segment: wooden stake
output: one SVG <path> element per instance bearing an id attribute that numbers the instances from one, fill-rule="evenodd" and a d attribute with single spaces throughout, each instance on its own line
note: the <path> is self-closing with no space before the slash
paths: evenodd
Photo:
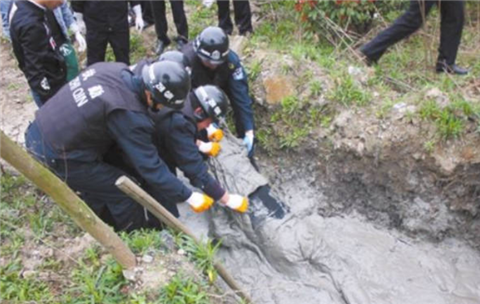
<path id="1" fill-rule="evenodd" d="M 0 156 L 6 161 L 30 180 L 39 188 L 51 197 L 75 222 L 79 226 L 90 234 L 111 253 L 118 263 L 125 269 L 130 269 L 136 266 L 136 261 L 135 256 L 115 232 L 99 218 L 95 214 L 63 181 L 34 159 L 29 154 L 10 139 L 0 129 Z"/>
<path id="2" fill-rule="evenodd" d="M 164 223 L 170 227 L 187 235 L 193 239 L 197 244 L 201 244 L 200 240 L 192 233 L 188 227 L 187 227 L 175 217 L 158 202 L 140 187 L 132 181 L 127 176 L 122 176 L 115 182 L 116 186 L 133 199 L 146 208 L 159 219 Z M 247 294 L 243 292 L 235 280 L 220 262 L 214 260 L 214 266 L 218 273 L 229 286 L 242 298 L 249 303 L 253 303 Z"/>

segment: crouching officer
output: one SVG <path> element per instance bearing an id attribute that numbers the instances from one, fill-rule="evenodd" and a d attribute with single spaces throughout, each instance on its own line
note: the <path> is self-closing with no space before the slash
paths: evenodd
<path id="1" fill-rule="evenodd" d="M 178 167 L 190 181 L 192 185 L 202 190 L 216 201 L 218 200 L 224 205 L 236 211 L 243 213 L 248 210 L 248 199 L 239 195 L 229 193 L 223 189 L 219 182 L 208 173 L 208 167 L 199 151 L 198 145 L 205 145 L 204 149 L 207 154 L 218 150 L 218 143 L 213 142 L 203 143 L 198 143 L 198 133 L 223 117 L 228 107 L 228 98 L 219 88 L 211 85 L 206 85 L 197 88 L 188 94 L 184 108 L 180 111 L 168 108 L 164 108 L 157 113 L 151 114 L 155 124 L 155 131 L 154 142 L 158 149 L 160 155 L 173 174 Z M 212 145 L 217 148 L 212 149 Z"/>
<path id="2" fill-rule="evenodd" d="M 218 86 L 228 95 L 233 109 L 237 133 L 237 136 L 243 139 L 251 159 L 253 157 L 254 145 L 254 121 L 252 105 L 252 101 L 249 95 L 248 81 L 246 73 L 237 54 L 229 49 L 229 42 L 228 37 L 222 29 L 218 27 L 207 27 L 198 35 L 194 41 L 190 42 L 183 47 L 182 51 L 188 58 L 192 67 L 192 87 L 196 88 L 200 86 L 209 84 Z"/>
<path id="3" fill-rule="evenodd" d="M 104 157 L 112 147 L 119 146 L 144 183 L 143 188 L 175 216 L 179 216 L 175 202 L 187 201 L 196 210 L 201 210 L 213 203 L 212 199 L 203 194 L 193 193 L 174 176 L 158 155 L 157 149 L 152 142 L 154 127 L 148 113 L 149 108 L 156 111 L 165 106 L 180 109 L 190 88 L 190 77 L 183 67 L 173 62 L 160 62 L 145 66 L 141 77 L 134 75 L 124 63 L 99 63 L 91 66 L 67 84 L 37 112 L 34 122 L 29 126 L 26 136 L 26 145 L 30 152 L 49 167 L 73 189 L 80 192 L 82 197 L 95 213 L 117 230 L 129 231 L 141 228 L 158 228 L 161 224 L 140 205 L 115 187 L 115 181 L 127 171 L 121 166 L 115 166 L 106 162 Z"/>

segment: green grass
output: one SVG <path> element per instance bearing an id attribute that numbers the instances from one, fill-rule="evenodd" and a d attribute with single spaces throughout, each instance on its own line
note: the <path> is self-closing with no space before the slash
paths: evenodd
<path id="1" fill-rule="evenodd" d="M 363 89 L 357 84 L 355 82 L 351 76 L 347 74 L 343 74 L 343 75 L 334 79 L 335 83 L 334 87 L 330 93 L 326 96 L 331 100 L 345 106 L 357 105 L 358 106 L 366 106 L 370 102 L 371 98 L 371 94 L 367 91 Z"/>
<path id="2" fill-rule="evenodd" d="M 162 288 L 160 295 L 159 303 L 172 304 L 208 304 L 210 303 L 208 295 L 205 291 L 206 287 L 196 282 L 191 278 L 186 278 L 180 274 L 176 274 L 170 281 L 167 285 Z"/>
<path id="3" fill-rule="evenodd" d="M 310 87 L 310 95 L 313 97 L 319 96 L 321 94 L 323 90 L 323 86 L 321 82 L 317 80 L 312 80 L 314 81 L 310 82 L 309 89 Z"/>
<path id="4" fill-rule="evenodd" d="M 205 28 L 209 26 L 217 26 L 217 17 L 216 13 L 217 11 L 217 7 L 216 2 L 209 8 L 204 7 L 200 1 L 192 0 L 187 0 L 185 5 L 189 7 L 191 13 L 188 17 L 189 35 L 191 39 L 195 37 Z"/>
<path id="5" fill-rule="evenodd" d="M 198 244 L 192 239 L 185 235 L 180 233 L 176 233 L 175 241 L 178 246 L 186 251 L 189 257 L 203 273 L 207 276 L 210 283 L 215 282 L 217 277 L 217 273 L 214 267 L 215 256 L 218 250 L 221 245 L 220 241 L 215 243 L 211 240 L 209 240 L 205 243 Z"/>
<path id="6" fill-rule="evenodd" d="M 44 199 L 40 200 L 41 196 L 23 177 L 17 177 L 7 173 L 1 176 L 0 217 L 1 255 L 5 262 L 0 265 L 0 301 L 7 303 L 70 303 L 74 304 L 99 303 L 131 303 L 135 304 L 172 303 L 209 303 L 205 288 L 218 277 L 213 266 L 213 258 L 220 244 L 213 245 L 210 241 L 207 245 L 195 246 L 189 238 L 180 237 L 188 254 L 205 275 L 192 280 L 185 277 L 176 277 L 164 288 L 171 291 L 176 286 L 171 302 L 158 290 L 152 292 L 131 290 L 129 283 L 123 276 L 121 267 L 97 242 L 83 251 L 80 258 L 65 261 L 57 259 L 56 255 L 44 257 L 26 278 L 22 275 L 26 265 L 22 262 L 32 258 L 27 255 L 38 246 L 50 248 L 54 250 L 63 250 L 64 240 L 72 239 L 84 234 L 78 229 L 70 229 L 74 224 L 56 205 Z M 159 232 L 152 230 L 141 230 L 128 234 L 122 233 L 121 237 L 134 253 L 140 256 L 148 252 L 161 250 L 162 240 Z M 47 280 L 43 277 L 52 272 L 57 279 Z"/>
<path id="7" fill-rule="evenodd" d="M 253 81 L 257 80 L 258 76 L 261 74 L 262 68 L 261 61 L 257 60 L 255 60 L 247 66 L 247 70 L 249 81 L 253 82 Z"/>
<path id="8" fill-rule="evenodd" d="M 449 105 L 442 109 L 437 104 L 435 100 L 427 100 L 420 106 L 419 114 L 422 119 L 434 122 L 436 126 L 438 135 L 441 139 L 446 140 L 453 138 L 454 139 L 460 137 L 464 132 L 467 119 L 474 116 L 476 110 L 472 104 L 461 98 L 452 100 Z"/>
<path id="9" fill-rule="evenodd" d="M 437 128 L 439 134 L 442 139 L 446 140 L 450 138 L 458 138 L 462 133 L 464 129 L 464 121 L 453 113 L 447 110 L 445 110 L 440 113 L 440 116 L 435 120 Z"/>
<path id="10" fill-rule="evenodd" d="M 20 259 L 10 261 L 7 265 L 0 267 L 0 300 L 11 301 L 15 303 L 25 303 L 30 301 L 42 303 L 54 303 L 54 297 L 50 291 L 49 286 L 44 282 L 35 277 L 36 276 L 25 278 L 21 277 L 21 274 L 23 267 Z"/>
<path id="11" fill-rule="evenodd" d="M 138 255 L 142 255 L 146 253 L 150 249 L 156 249 L 160 248 L 162 244 L 162 240 L 159 232 L 155 230 L 145 230 L 141 229 L 143 230 L 138 230 L 134 231 L 129 234 L 125 233 L 121 233 L 121 237 L 133 252 Z"/>

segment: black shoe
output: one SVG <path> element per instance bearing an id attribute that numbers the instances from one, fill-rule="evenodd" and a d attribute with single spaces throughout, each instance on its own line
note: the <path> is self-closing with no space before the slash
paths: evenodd
<path id="1" fill-rule="evenodd" d="M 439 73 L 445 72 L 446 73 L 458 75 L 465 75 L 469 73 L 469 70 L 461 67 L 455 64 L 449 65 L 444 62 L 438 62 L 436 66 L 436 72 Z"/>
<path id="2" fill-rule="evenodd" d="M 184 45 L 185 45 L 189 42 L 188 41 L 185 37 L 181 36 L 179 36 L 175 39 L 177 46 L 177 50 L 181 51 Z"/>
<path id="3" fill-rule="evenodd" d="M 377 64 L 377 60 L 375 60 L 371 58 L 364 53 L 361 48 L 360 48 L 357 53 L 359 58 L 360 58 L 363 63 L 364 63 L 369 67 L 373 66 L 373 65 Z"/>
<path id="4" fill-rule="evenodd" d="M 163 53 L 165 49 L 170 43 L 169 41 L 169 43 L 165 43 L 165 42 L 160 40 L 158 43 L 158 44 L 155 50 L 156 55 L 159 55 Z"/>

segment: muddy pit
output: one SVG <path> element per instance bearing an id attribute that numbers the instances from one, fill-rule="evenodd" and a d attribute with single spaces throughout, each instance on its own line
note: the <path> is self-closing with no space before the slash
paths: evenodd
<path id="1" fill-rule="evenodd" d="M 251 295 L 255 303 L 291 303 L 406 304 L 476 304 L 480 303 L 480 220 L 478 214 L 480 204 L 478 151 L 473 157 L 476 165 L 452 165 L 450 160 L 437 153 L 430 161 L 423 155 L 417 155 L 418 145 L 409 145 L 409 149 L 399 151 L 395 145 L 380 154 L 388 158 L 379 157 L 375 146 L 370 150 L 368 137 L 354 140 L 355 135 L 342 134 L 349 142 L 339 139 L 334 143 L 354 147 L 336 151 L 327 164 L 317 156 L 321 153 L 311 145 L 304 152 L 276 159 L 262 158 L 259 162 L 264 177 L 255 173 L 238 142 L 231 138 L 222 141 L 223 151 L 218 161 L 211 164 L 212 170 L 231 192 L 248 195 L 260 185 L 268 183 L 272 186 L 272 194 L 289 208 L 289 213 L 282 219 L 270 218 L 260 202 L 252 201 L 251 215 L 238 215 L 220 207 L 202 215 L 192 214 L 183 203 L 181 219 L 200 235 L 221 239 L 223 244 L 219 254 L 231 273 Z M 5 81 L 1 85 L 2 130 L 19 143 L 23 142 L 23 133 L 35 110 L 35 106 L 28 96 L 24 79 L 7 52 L 0 53 Z M 470 146 L 478 149 L 478 139 L 470 142 Z M 446 188 L 452 190 L 445 194 L 441 190 Z M 364 129 L 352 124 L 349 128 Z M 343 125 L 348 132 L 349 122 Z M 459 147 L 467 151 L 469 147 Z"/>
<path id="2" fill-rule="evenodd" d="M 282 219 L 265 216 L 267 212 L 259 201 L 252 201 L 250 215 L 239 215 L 217 206 L 212 212 L 200 216 L 182 208 L 182 220 L 201 236 L 207 235 L 222 240 L 222 246 L 219 254 L 230 271 L 252 297 L 255 303 L 276 303 L 403 304 L 407 303 L 464 304 L 480 303 L 480 254 L 467 239 L 451 237 L 441 228 L 423 229 L 421 223 L 425 226 L 436 225 L 434 218 L 437 213 L 440 222 L 445 220 L 438 210 L 430 210 L 430 204 L 439 202 L 423 201 L 418 197 L 411 202 L 407 196 L 404 203 L 413 209 L 410 218 L 403 213 L 402 224 L 395 226 L 390 218 L 400 216 L 398 210 L 378 210 L 380 194 L 369 207 L 361 204 L 350 195 L 345 196 L 352 201 L 339 202 L 326 179 L 321 179 L 313 166 L 288 166 L 285 162 L 282 169 L 270 170 L 263 166 L 272 181 L 272 196 L 284 202 L 290 212 Z M 255 188 L 269 182 L 254 170 L 242 151 L 241 143 L 228 136 L 222 143 L 223 151 L 220 158 L 210 163 L 212 171 L 231 191 L 247 195 Z M 386 207 L 392 204 L 387 195 L 383 197 Z M 359 181 L 351 180 L 353 189 L 357 189 Z M 451 215 L 452 220 L 460 220 L 463 216 Z M 345 208 L 353 204 L 359 204 L 358 208 Z M 364 208 L 374 208 L 375 212 L 366 212 Z M 445 210 L 445 218 L 449 212 Z"/>

